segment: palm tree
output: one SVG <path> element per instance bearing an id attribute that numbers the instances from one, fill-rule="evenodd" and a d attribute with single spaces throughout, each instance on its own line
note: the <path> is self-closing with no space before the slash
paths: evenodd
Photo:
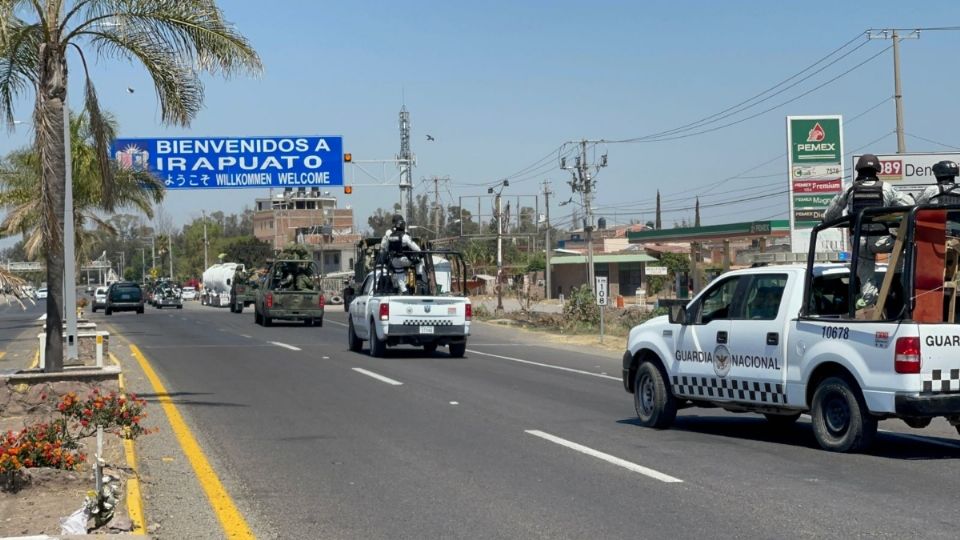
<path id="1" fill-rule="evenodd" d="M 203 103 L 203 87 L 199 77 L 203 72 L 228 76 L 239 72 L 260 73 L 261 61 L 249 42 L 228 23 L 214 0 L 0 0 L 0 122 L 12 129 L 14 122 L 14 104 L 21 95 L 31 90 L 35 92 L 34 122 L 36 151 L 40 168 L 40 202 L 43 218 L 40 225 L 47 264 L 48 295 L 45 346 L 48 371 L 62 371 L 63 253 L 63 224 L 66 169 L 64 131 L 68 81 L 68 51 L 75 51 L 85 76 L 84 107 L 88 115 L 102 181 L 103 206 L 109 210 L 116 206 L 115 179 L 108 160 L 109 133 L 87 66 L 87 56 L 125 60 L 142 64 L 154 83 L 164 123 L 185 126 L 194 118 Z"/>
<path id="2" fill-rule="evenodd" d="M 112 208 L 105 204 L 104 186 L 101 177 L 93 131 L 87 113 L 72 115 L 70 124 L 74 203 L 74 224 L 77 265 L 99 234 L 116 235 L 117 231 L 109 221 L 101 217 L 101 212 L 128 208 L 137 209 L 149 218 L 153 217 L 153 205 L 162 202 L 165 191 L 163 183 L 152 175 L 118 167 L 110 162 L 113 181 Z M 39 225 L 44 221 L 43 206 L 35 195 L 37 180 L 40 173 L 39 156 L 33 147 L 12 152 L 0 166 L 0 207 L 8 211 L 0 226 L 0 237 L 24 234 L 24 248 L 29 259 L 34 260 L 42 253 L 44 242 L 43 228 Z M 105 115 L 106 127 L 111 138 L 117 127 L 111 116 Z"/>

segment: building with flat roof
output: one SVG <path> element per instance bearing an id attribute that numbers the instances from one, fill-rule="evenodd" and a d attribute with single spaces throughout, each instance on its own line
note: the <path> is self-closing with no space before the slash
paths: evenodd
<path id="1" fill-rule="evenodd" d="M 302 188 L 287 188 L 266 198 L 259 198 L 255 200 L 253 223 L 255 237 L 268 243 L 278 250 L 293 242 L 310 246 L 321 270 L 324 274 L 352 269 L 356 242 L 362 237 L 355 232 L 353 208 L 338 208 L 338 199 L 327 191 L 322 191 L 318 188 Z"/>

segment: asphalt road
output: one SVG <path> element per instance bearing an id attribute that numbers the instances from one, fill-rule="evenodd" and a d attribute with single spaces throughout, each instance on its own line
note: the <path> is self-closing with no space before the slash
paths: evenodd
<path id="1" fill-rule="evenodd" d="M 477 324 L 464 359 L 451 359 L 441 352 L 429 359 L 413 348 L 392 349 L 385 360 L 347 351 L 345 313 L 331 306 L 324 328 L 255 326 L 251 309 L 239 315 L 190 303 L 184 309 L 97 316 L 142 349 L 162 378 L 234 496 L 257 530 L 268 530 L 283 538 L 601 538 L 836 537 L 865 536 L 956 537 L 955 511 L 960 500 L 960 440 L 953 428 L 940 420 L 927 430 L 911 430 L 899 421 L 884 422 L 873 452 L 865 455 L 836 455 L 818 449 L 807 419 L 779 432 L 759 417 L 699 409 L 683 410 L 673 430 L 655 431 L 635 425 L 632 398 L 621 387 L 617 355 L 546 346 L 519 332 Z"/>

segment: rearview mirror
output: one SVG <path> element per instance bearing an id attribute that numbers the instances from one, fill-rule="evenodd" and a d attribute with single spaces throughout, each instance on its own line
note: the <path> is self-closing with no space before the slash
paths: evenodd
<path id="1" fill-rule="evenodd" d="M 683 305 L 671 305 L 668 316 L 669 322 L 672 324 L 678 324 L 683 325 L 687 323 L 687 316 L 686 307 Z"/>

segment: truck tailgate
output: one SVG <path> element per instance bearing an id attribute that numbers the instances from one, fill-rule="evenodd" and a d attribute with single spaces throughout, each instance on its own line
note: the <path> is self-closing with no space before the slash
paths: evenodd
<path id="1" fill-rule="evenodd" d="M 467 323 L 465 310 L 468 303 L 468 299 L 457 297 L 442 297 L 405 296 L 401 297 L 390 297 L 389 301 L 390 311 L 390 324 L 415 325 L 463 325 Z"/>
<path id="2" fill-rule="evenodd" d="M 321 293 L 314 291 L 276 291 L 272 293 L 274 298 L 273 302 L 274 308 L 289 310 L 314 309 L 320 307 L 319 298 Z"/>
<path id="3" fill-rule="evenodd" d="M 953 324 L 919 324 L 921 359 L 921 383 L 922 391 L 926 393 L 960 392 L 960 326 Z"/>

